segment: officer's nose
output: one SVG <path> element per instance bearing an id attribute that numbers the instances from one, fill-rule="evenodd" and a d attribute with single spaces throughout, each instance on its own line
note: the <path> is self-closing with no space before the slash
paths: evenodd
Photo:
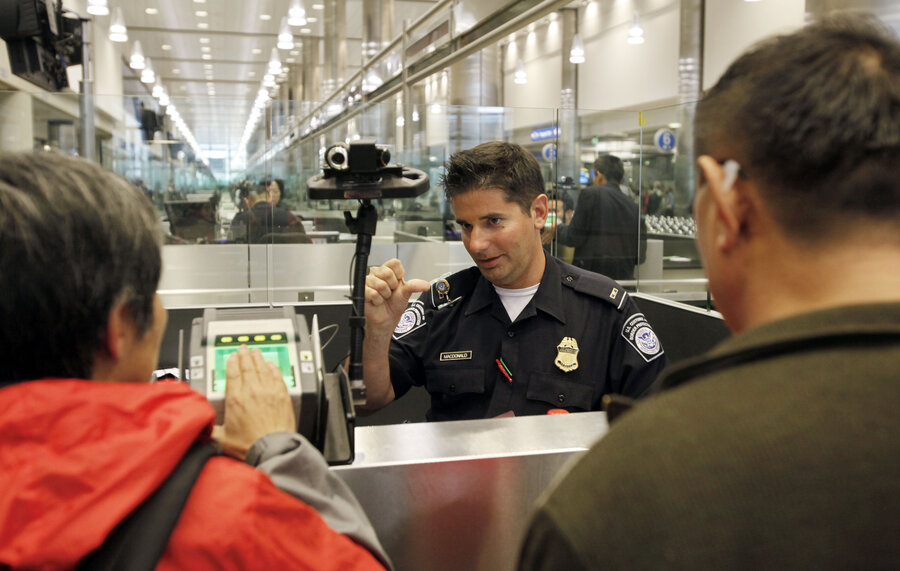
<path id="1" fill-rule="evenodd" d="M 469 252 L 480 252 L 486 250 L 489 246 L 489 242 L 487 233 L 477 227 L 473 227 L 469 236 Z"/>

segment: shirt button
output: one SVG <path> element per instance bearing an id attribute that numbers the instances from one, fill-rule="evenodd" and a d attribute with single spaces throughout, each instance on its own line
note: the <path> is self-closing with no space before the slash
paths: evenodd
<path id="1" fill-rule="evenodd" d="M 456 389 L 456 388 L 455 384 L 451 384 L 448 388 L 448 392 L 453 393 L 455 393 Z"/>
<path id="2" fill-rule="evenodd" d="M 565 394 L 563 393 L 559 393 L 557 397 L 558 401 L 558 402 L 563 403 L 565 402 L 566 398 Z"/>
<path id="3" fill-rule="evenodd" d="M 515 336 L 515 332 L 510 330 L 511 331 L 507 331 L 507 334 L 509 338 L 513 338 Z"/>

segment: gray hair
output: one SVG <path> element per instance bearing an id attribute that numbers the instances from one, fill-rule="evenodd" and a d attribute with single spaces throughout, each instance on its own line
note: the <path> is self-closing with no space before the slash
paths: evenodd
<path id="1" fill-rule="evenodd" d="M 122 300 L 140 335 L 146 333 L 152 321 L 154 296 L 161 273 L 161 228 L 149 200 L 134 186 L 92 162 L 50 153 L 0 154 L 0 285 L 0 354 L 2 358 L 0 382 L 14 382 L 49 377 L 90 378 L 95 355 L 105 337 L 110 311 Z"/>

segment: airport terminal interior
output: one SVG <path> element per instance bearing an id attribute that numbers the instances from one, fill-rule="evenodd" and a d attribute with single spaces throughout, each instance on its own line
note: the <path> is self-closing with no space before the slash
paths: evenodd
<path id="1" fill-rule="evenodd" d="M 345 397 L 333 372 L 349 353 L 352 269 L 358 254 L 358 236 L 346 223 L 364 201 L 378 213 L 367 261 L 373 266 L 395 257 L 403 261 L 408 276 L 432 280 L 472 265 L 439 179 L 452 153 L 492 140 L 521 144 L 540 162 L 547 195 L 565 210 L 577 209 L 580 190 L 592 183 L 594 159 L 610 153 L 622 159 L 626 175 L 620 186 L 641 222 L 638 239 L 646 253 L 631 277 L 616 276 L 652 321 L 672 362 L 700 353 L 728 335 L 709 293 L 694 239 L 692 204 L 696 178 L 692 126 L 695 103 L 739 53 L 766 36 L 794 30 L 832 9 L 865 9 L 900 31 L 900 4 L 889 0 L 7 0 L 0 1 L 0 150 L 64 153 L 89 158 L 138 186 L 155 206 L 165 238 L 160 295 L 170 315 L 158 370 L 195 384 L 222 348 L 206 341 L 294 331 L 302 349 L 314 355 L 314 376 Z M 347 428 L 325 445 L 335 467 L 356 492 L 398 568 L 510 569 L 529 507 L 563 464 L 606 431 L 604 413 L 422 424 L 428 401 L 423 389 L 368 417 L 354 417 L 352 407 L 331 406 L 329 423 Z M 414 189 L 360 196 L 310 184 L 327 168 L 352 170 L 369 156 L 428 178 Z M 276 180 L 284 181 L 277 204 L 297 221 L 292 229 L 250 236 L 240 222 L 246 198 Z M 551 254 L 572 262 L 573 249 L 552 238 L 544 245 Z M 16 4 L 34 11 L 31 21 L 16 21 Z M 494 523 L 476 534 L 467 523 L 473 518 Z M 275 335 L 265 340 L 272 354 L 284 351 Z M 258 323 L 269 318 L 281 324 L 276 330 Z M 229 312 L 259 312 L 250 320 Z M 293 356 L 286 369 L 303 370 Z"/>

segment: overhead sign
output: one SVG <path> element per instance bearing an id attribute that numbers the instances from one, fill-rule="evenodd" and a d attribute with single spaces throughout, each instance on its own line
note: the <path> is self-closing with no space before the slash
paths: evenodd
<path id="1" fill-rule="evenodd" d="M 662 152 L 670 152 L 674 150 L 676 143 L 675 134 L 670 130 L 666 128 L 662 128 L 657 130 L 654 136 L 654 144 L 657 149 Z"/>
<path id="2" fill-rule="evenodd" d="M 552 126 L 536 129 L 531 131 L 530 135 L 531 141 L 537 141 L 549 139 L 553 139 L 558 138 L 559 134 L 559 126 Z"/>
<path id="3" fill-rule="evenodd" d="M 546 143 L 542 148 L 541 155 L 544 161 L 548 162 L 552 162 L 556 160 L 557 154 L 557 145 L 554 143 Z"/>

